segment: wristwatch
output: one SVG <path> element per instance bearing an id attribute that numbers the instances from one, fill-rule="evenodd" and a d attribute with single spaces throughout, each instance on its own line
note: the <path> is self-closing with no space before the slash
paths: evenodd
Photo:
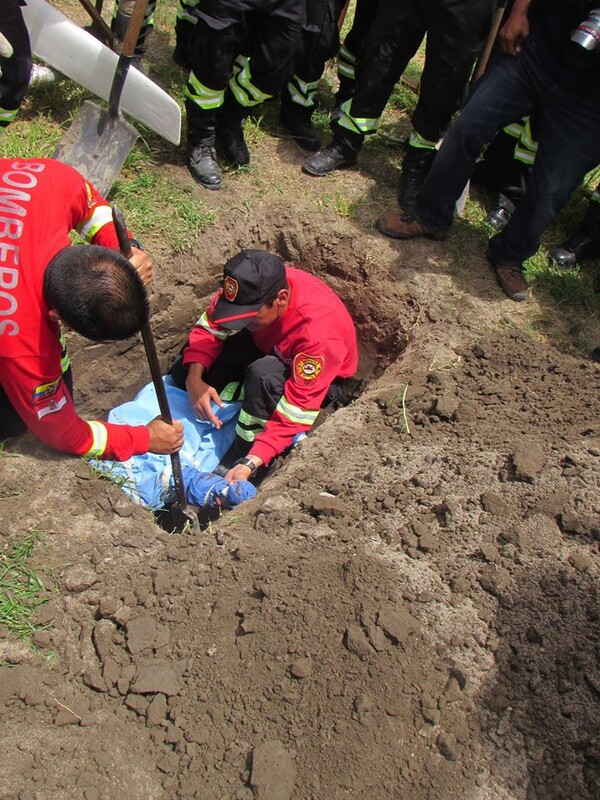
<path id="1" fill-rule="evenodd" d="M 258 469 L 257 465 L 248 457 L 244 457 L 239 459 L 235 462 L 234 466 L 242 465 L 250 469 L 250 473 L 249 478 L 253 478 L 255 475 Z"/>

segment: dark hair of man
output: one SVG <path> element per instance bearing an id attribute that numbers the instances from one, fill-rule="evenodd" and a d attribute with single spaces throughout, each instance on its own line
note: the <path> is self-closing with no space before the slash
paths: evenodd
<path id="1" fill-rule="evenodd" d="M 149 302 L 143 282 L 132 264 L 120 254 L 107 248 L 91 245 L 67 246 L 49 262 L 44 275 L 44 296 L 49 307 L 56 310 L 62 319 L 74 330 L 84 337 L 96 341 L 123 340 L 137 333 L 149 319 Z"/>
<path id="2" fill-rule="evenodd" d="M 268 307 L 272 307 L 279 293 L 283 289 L 289 289 L 289 285 L 287 281 L 285 281 L 284 285 L 280 286 L 275 293 L 266 300 L 264 304 Z"/>

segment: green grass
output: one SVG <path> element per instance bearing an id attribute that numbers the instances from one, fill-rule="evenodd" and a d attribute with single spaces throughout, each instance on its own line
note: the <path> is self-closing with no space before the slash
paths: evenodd
<path id="1" fill-rule="evenodd" d="M 46 589 L 41 579 L 28 565 L 36 544 L 42 540 L 41 533 L 34 531 L 28 535 L 15 540 L 7 552 L 0 554 L 0 625 L 4 626 L 19 639 L 30 639 L 33 633 L 42 627 L 35 624 L 36 609 L 47 601 Z"/>
<path id="2" fill-rule="evenodd" d="M 158 168 L 150 168 L 133 178 L 121 178 L 114 184 L 110 199 L 126 210 L 126 224 L 143 241 L 145 235 L 149 234 L 160 237 L 168 243 L 174 253 L 189 250 L 197 244 L 199 234 L 207 227 L 217 221 L 217 212 L 198 196 L 194 186 L 186 186 L 173 179 L 164 176 Z"/>
<path id="3" fill-rule="evenodd" d="M 133 488 L 131 480 L 116 470 L 114 466 L 110 466 L 105 462 L 99 463 L 84 459 L 92 476 L 97 478 L 108 481 L 121 489 L 124 487 L 129 487 Z"/>

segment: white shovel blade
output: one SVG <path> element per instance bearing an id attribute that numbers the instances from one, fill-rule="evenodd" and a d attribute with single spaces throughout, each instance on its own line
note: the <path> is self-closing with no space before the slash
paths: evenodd
<path id="1" fill-rule="evenodd" d="M 43 0 L 27 0 L 27 5 L 21 9 L 29 32 L 33 53 L 53 68 L 72 79 L 107 102 L 119 56 Z M 181 132 L 181 111 L 174 99 L 137 69 L 131 67 L 128 72 L 120 103 L 121 109 L 172 143 L 179 144 Z"/>

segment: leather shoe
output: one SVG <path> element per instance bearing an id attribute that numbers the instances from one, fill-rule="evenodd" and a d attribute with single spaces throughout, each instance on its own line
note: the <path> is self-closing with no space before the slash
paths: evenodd
<path id="1" fill-rule="evenodd" d="M 225 159 L 231 167 L 241 167 L 250 164 L 250 154 L 243 135 L 241 124 L 234 126 L 220 128 L 217 132 L 218 141 Z"/>
<path id="2" fill-rule="evenodd" d="M 219 190 L 222 186 L 222 179 L 221 172 L 216 159 L 216 153 L 214 147 L 207 145 L 200 145 L 190 149 L 188 160 L 188 168 L 195 180 L 206 188 L 212 190 Z"/>
<path id="3" fill-rule="evenodd" d="M 495 262 L 488 251 L 486 254 L 487 259 L 494 269 L 499 284 L 507 296 L 512 300 L 518 302 L 526 301 L 528 294 L 528 285 L 521 266 L 513 264 L 504 264 Z"/>
<path id="4" fill-rule="evenodd" d="M 335 170 L 350 167 L 356 164 L 357 158 L 355 153 L 340 143 L 332 142 L 329 146 L 315 153 L 307 158 L 302 168 L 303 172 L 312 176 L 323 176 Z"/>
<path id="5" fill-rule="evenodd" d="M 376 222 L 376 227 L 380 232 L 389 237 L 399 239 L 408 239 L 420 236 L 435 240 L 442 240 L 446 238 L 448 234 L 448 230 L 443 230 L 437 229 L 427 226 L 419 221 L 409 212 L 400 209 L 400 212 L 390 211 L 385 212 Z"/>

